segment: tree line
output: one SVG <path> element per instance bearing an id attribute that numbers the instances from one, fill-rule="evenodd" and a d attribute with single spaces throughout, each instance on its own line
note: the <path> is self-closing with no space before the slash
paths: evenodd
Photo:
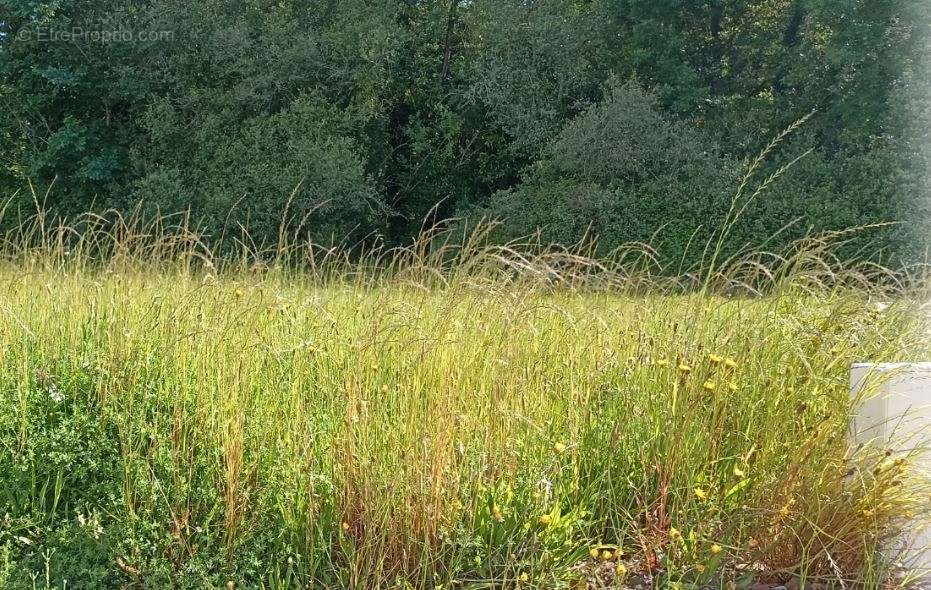
<path id="1" fill-rule="evenodd" d="M 923 0 L 187 0 L 0 0 L 0 190 L 11 198 L 3 221 L 8 225 L 40 206 L 58 217 L 108 209 L 154 215 L 186 211 L 209 238 L 245 226 L 256 242 L 274 243 L 284 217 L 288 231 L 319 242 L 409 242 L 426 220 L 500 218 L 493 238 L 504 240 L 537 231 L 542 241 L 568 244 L 596 234 L 601 252 L 630 241 L 650 242 L 669 258 L 692 258 L 726 213 L 746 165 L 773 137 L 802 116 L 815 113 L 765 164 L 761 179 L 804 154 L 747 207 L 730 240 L 774 247 L 811 232 L 899 221 L 858 233 L 857 246 L 891 261 L 917 260 L 927 247 L 929 138 L 928 5 Z"/>

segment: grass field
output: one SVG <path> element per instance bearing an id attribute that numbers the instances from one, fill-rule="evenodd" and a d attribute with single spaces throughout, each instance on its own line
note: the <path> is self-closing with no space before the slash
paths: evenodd
<path id="1" fill-rule="evenodd" d="M 640 261 L 604 265 L 570 254 L 520 257 L 514 250 L 474 248 L 456 257 L 417 247 L 353 268 L 337 263 L 296 271 L 287 265 L 221 264 L 181 242 L 146 251 L 142 240 L 111 243 L 106 264 L 92 262 L 87 244 L 61 237 L 30 248 L 6 248 L 0 284 L 0 588 L 332 587 L 371 588 L 617 588 L 632 585 L 738 588 L 801 576 L 807 581 L 876 589 L 895 582 L 895 570 L 876 549 L 929 507 L 927 480 L 910 469 L 911 457 L 887 457 L 882 446 L 848 449 L 848 371 L 851 361 L 917 359 L 927 352 L 917 291 L 892 284 L 882 272 L 842 267 L 812 243 L 781 261 L 752 256 L 709 278 L 651 279 Z"/>

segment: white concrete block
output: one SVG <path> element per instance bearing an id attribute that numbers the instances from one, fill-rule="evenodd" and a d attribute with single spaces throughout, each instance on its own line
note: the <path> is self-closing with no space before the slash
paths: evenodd
<path id="1" fill-rule="evenodd" d="M 851 395 L 859 404 L 859 410 L 851 426 L 851 439 L 858 444 L 876 444 L 885 449 L 904 451 L 911 450 L 928 443 L 931 438 L 931 362 L 918 363 L 856 363 L 851 368 Z M 931 528 L 916 525 L 913 538 L 909 540 L 912 548 L 907 557 L 927 573 L 931 573 Z M 925 452 L 922 465 L 915 466 L 931 475 L 931 454 Z"/>

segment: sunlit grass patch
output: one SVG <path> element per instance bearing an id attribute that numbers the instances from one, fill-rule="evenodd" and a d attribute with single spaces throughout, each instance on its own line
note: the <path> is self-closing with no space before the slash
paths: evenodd
<path id="1" fill-rule="evenodd" d="M 180 256 L 133 251 L 98 262 L 72 245 L 6 251 L 0 312 L 0 575 L 12 588 L 48 580 L 50 585 L 157 587 L 381 587 L 449 588 L 618 586 L 626 581 L 650 579 L 656 585 L 785 581 L 795 574 L 821 582 L 880 587 L 892 572 L 879 550 L 899 530 L 927 513 L 928 487 L 911 458 L 886 457 L 884 448 L 850 448 L 848 372 L 851 361 L 916 359 L 927 351 L 916 292 L 897 284 L 861 280 L 865 275 L 805 249 L 751 279 L 739 262 L 701 289 L 687 277 L 676 283 L 637 271 L 572 254 L 523 256 L 513 250 L 475 247 L 458 258 L 411 249 L 349 266 L 345 261 L 316 267 L 219 261 L 204 254 Z"/>

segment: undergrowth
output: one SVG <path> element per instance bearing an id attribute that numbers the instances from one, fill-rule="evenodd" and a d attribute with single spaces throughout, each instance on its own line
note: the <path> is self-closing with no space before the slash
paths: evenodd
<path id="1" fill-rule="evenodd" d="M 372 251 L 361 259 L 283 239 L 274 252 L 259 252 L 244 240 L 238 257 L 215 257 L 198 237 L 166 223 L 145 228 L 90 216 L 77 225 L 47 227 L 41 217 L 2 243 L 0 324 L 0 586 L 14 588 L 176 587 L 525 588 L 618 587 L 634 580 L 660 587 L 737 587 L 792 578 L 846 587 L 880 588 L 897 582 L 902 571 L 883 547 L 927 514 L 929 489 L 912 453 L 894 453 L 881 442 L 856 448 L 848 444 L 850 363 L 917 359 L 928 353 L 921 276 L 835 260 L 831 240 L 807 240 L 782 255 L 744 252 L 700 271 L 667 272 L 648 248 L 638 244 L 598 261 L 575 251 L 484 244 L 481 230 L 461 241 L 430 232 L 410 248 Z"/>

